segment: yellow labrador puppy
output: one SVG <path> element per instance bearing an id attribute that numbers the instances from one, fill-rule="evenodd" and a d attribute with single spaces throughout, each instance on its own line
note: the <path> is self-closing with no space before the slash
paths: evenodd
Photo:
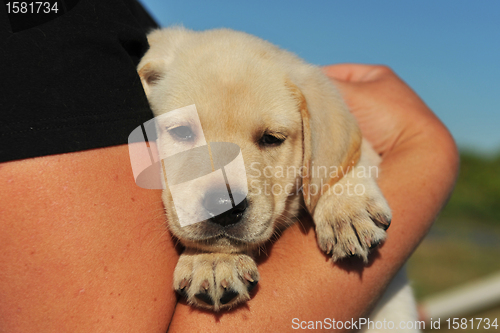
<path id="1" fill-rule="evenodd" d="M 186 148 L 199 146 L 200 135 L 204 135 L 202 142 L 229 142 L 237 144 L 241 150 L 247 175 L 245 185 L 236 181 L 231 184 L 233 207 L 225 211 L 221 208 L 229 200 L 222 194 L 226 189 L 209 181 L 201 182 L 190 200 L 214 212 L 207 220 L 185 226 L 181 225 L 173 203 L 171 190 L 167 189 L 162 193 L 170 230 L 186 248 L 179 260 L 174 275 L 174 288 L 192 305 L 218 311 L 248 300 L 249 293 L 259 280 L 258 270 L 252 257 L 254 252 L 274 235 L 276 230 L 291 225 L 303 210 L 311 214 L 315 223 L 319 247 L 335 261 L 346 257 L 357 256 L 366 261 L 370 250 L 384 240 L 391 218 L 391 212 L 376 183 L 378 157 L 362 138 L 358 126 L 336 89 L 319 68 L 305 63 L 295 56 L 251 35 L 224 29 L 196 33 L 179 27 L 153 31 L 148 37 L 150 48 L 138 66 L 138 71 L 155 117 L 189 105 L 195 104 L 202 130 L 196 128 L 196 120 L 159 127 L 159 146 L 161 156 L 162 140 Z M 238 194 L 242 197 L 237 203 L 234 199 Z"/>

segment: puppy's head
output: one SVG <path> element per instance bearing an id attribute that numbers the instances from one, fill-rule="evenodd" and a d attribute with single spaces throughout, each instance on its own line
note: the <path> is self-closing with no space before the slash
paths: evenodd
<path id="1" fill-rule="evenodd" d="M 201 222 L 181 227 L 172 198 L 172 193 L 168 188 L 164 191 L 163 198 L 171 231 L 187 246 L 219 251 L 238 251 L 256 247 L 268 240 L 277 228 L 292 223 L 302 204 L 312 213 L 324 186 L 335 181 L 328 172 L 313 172 L 320 166 L 346 166 L 357 159 L 361 138 L 355 122 L 333 86 L 318 68 L 306 64 L 293 55 L 255 37 L 243 33 L 226 30 L 195 32 L 179 28 L 154 31 L 148 37 L 151 47 L 137 67 L 155 117 L 189 105 L 196 105 L 199 122 L 190 118 L 168 117 L 177 120 L 159 124 L 159 155 L 167 156 L 165 141 L 185 152 L 214 143 L 234 143 L 241 149 L 246 173 L 246 181 L 231 174 L 233 169 L 228 169 L 224 180 L 232 179 L 229 197 L 226 183 L 210 176 L 196 179 L 188 192 L 184 192 L 187 199 L 212 215 Z M 185 165 L 201 165 L 207 161 L 198 156 Z M 212 172 L 217 149 L 211 149 Z M 182 175 L 187 170 L 180 168 L 176 173 Z M 195 214 L 190 210 L 184 214 Z"/>

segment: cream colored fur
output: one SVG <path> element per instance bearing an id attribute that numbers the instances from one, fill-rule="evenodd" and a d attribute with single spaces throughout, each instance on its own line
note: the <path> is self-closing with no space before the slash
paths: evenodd
<path id="1" fill-rule="evenodd" d="M 319 247 L 335 260 L 357 255 L 366 261 L 370 248 L 383 241 L 391 218 L 390 210 L 376 183 L 376 175 L 365 173 L 369 168 L 378 165 L 378 156 L 361 137 L 356 122 L 333 85 L 319 68 L 307 64 L 295 56 L 251 35 L 224 29 L 202 32 L 195 32 L 179 28 L 152 31 L 148 38 L 151 47 L 137 67 L 150 104 L 156 116 L 192 104 L 196 106 L 207 142 L 234 142 L 241 148 L 247 173 L 249 192 L 247 196 L 249 204 L 240 223 L 227 227 L 219 227 L 208 221 L 181 227 L 173 210 L 171 193 L 166 189 L 163 195 L 170 230 L 186 248 L 180 258 L 174 274 L 174 287 L 193 305 L 217 311 L 234 306 L 249 299 L 251 290 L 259 280 L 258 270 L 252 258 L 255 250 L 268 241 L 275 231 L 294 223 L 301 210 L 306 210 L 314 218 Z M 278 170 L 301 169 L 311 170 L 315 167 L 337 167 L 338 176 L 331 173 L 283 174 Z M 278 145 L 262 145 L 264 134 L 285 139 Z M 265 182 L 288 191 L 265 195 Z M 347 195 L 349 189 L 364 189 L 363 194 Z M 168 131 L 160 131 L 159 143 L 168 136 Z M 277 172 L 268 177 L 263 171 L 266 167 Z M 199 186 L 208 190 L 212 184 L 204 183 Z M 316 194 L 313 188 L 323 189 Z"/>

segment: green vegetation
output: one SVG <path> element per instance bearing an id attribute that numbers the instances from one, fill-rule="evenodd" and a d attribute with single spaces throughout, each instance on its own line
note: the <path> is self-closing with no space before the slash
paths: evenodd
<path id="1" fill-rule="evenodd" d="M 441 217 L 446 220 L 461 220 L 478 221 L 485 223 L 500 225 L 500 153 L 494 157 L 486 157 L 465 151 L 461 153 L 461 168 L 458 180 L 453 194 L 448 204 L 442 212 Z"/>
<path id="2" fill-rule="evenodd" d="M 466 238 L 458 237 L 455 235 L 448 235 L 443 237 L 430 237 L 426 239 L 416 251 L 410 260 L 408 267 L 408 274 L 412 282 L 415 295 L 417 299 L 421 299 L 484 277 L 494 273 L 500 271 L 500 261 L 499 259 L 500 247 L 492 244 L 486 245 L 478 244 Z"/>
<path id="3" fill-rule="evenodd" d="M 488 157 L 466 151 L 461 153 L 461 168 L 454 192 L 451 197 L 449 202 L 443 210 L 429 234 L 416 251 L 408 263 L 408 275 L 412 283 L 414 291 L 418 300 L 431 296 L 500 271 L 500 154 Z M 481 317 L 500 318 L 500 303 L 496 308 L 490 309 L 480 314 L 474 314 Z"/>

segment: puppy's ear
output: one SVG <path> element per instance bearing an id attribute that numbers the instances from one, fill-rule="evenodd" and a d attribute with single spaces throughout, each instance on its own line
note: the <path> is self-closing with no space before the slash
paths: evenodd
<path id="1" fill-rule="evenodd" d="M 319 68 L 308 66 L 302 66 L 295 74 L 293 78 L 287 81 L 287 85 L 296 99 L 299 106 L 302 118 L 303 138 L 303 161 L 302 180 L 304 200 L 308 210 L 312 215 L 319 199 L 330 188 L 356 165 L 360 157 L 362 140 L 361 133 L 355 119 L 349 111 L 336 88 L 322 72 Z"/>
<path id="2" fill-rule="evenodd" d="M 140 76 L 146 95 L 149 95 L 152 87 L 158 83 L 160 79 L 164 77 L 175 58 L 178 50 L 182 48 L 182 43 L 194 32 L 180 27 L 175 27 L 171 28 L 155 30 L 148 34 L 148 40 L 150 47 L 148 51 L 141 60 L 137 68 L 139 76 Z"/>

